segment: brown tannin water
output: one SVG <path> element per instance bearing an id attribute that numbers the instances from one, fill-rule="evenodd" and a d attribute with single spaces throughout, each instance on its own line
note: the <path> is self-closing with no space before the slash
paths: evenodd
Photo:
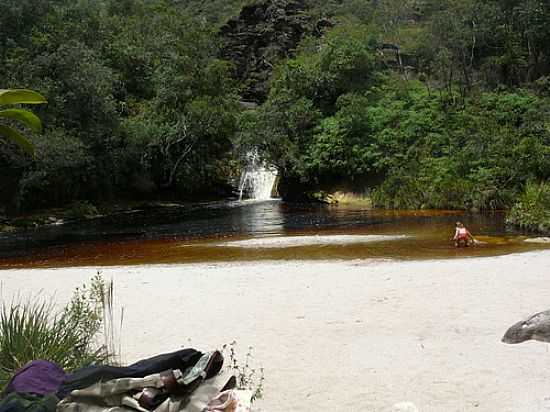
<path id="1" fill-rule="evenodd" d="M 123 214 L 99 219 L 0 235 L 0 268 L 125 265 L 264 260 L 309 260 L 386 258 L 391 259 L 421 259 L 490 256 L 544 249 L 550 246 L 525 242 L 526 236 L 506 230 L 503 213 L 475 214 L 452 211 L 397 211 L 373 210 L 351 206 L 304 205 L 288 204 L 278 200 L 260 202 L 219 202 L 187 206 L 175 205 Z M 454 222 L 461 220 L 481 244 L 466 248 L 455 248 L 451 239 L 454 233 Z"/>

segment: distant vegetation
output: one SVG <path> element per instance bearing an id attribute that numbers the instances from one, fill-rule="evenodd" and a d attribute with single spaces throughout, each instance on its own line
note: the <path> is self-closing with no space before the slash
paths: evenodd
<path id="1" fill-rule="evenodd" d="M 267 100 L 259 110 L 245 114 L 241 121 L 241 145 L 261 147 L 264 154 L 284 173 L 282 192 L 289 196 L 307 190 L 329 190 L 353 183 L 360 194 L 369 189 L 375 206 L 394 208 L 448 208 L 486 210 L 509 208 L 515 203 L 529 181 L 546 181 L 550 173 L 549 61 L 546 56 L 550 34 L 543 22 L 550 22 L 550 5 L 538 7 L 538 2 L 455 1 L 451 2 L 409 1 L 343 2 L 315 6 L 319 12 L 329 16 L 334 27 L 321 37 L 305 38 L 294 58 L 280 64 L 275 71 Z"/>
<path id="2" fill-rule="evenodd" d="M 449 208 L 487 210 L 512 207 L 526 191 L 526 182 L 545 182 L 550 174 L 550 5 L 540 1 L 451 0 L 332 0 L 184 1 L 104 0 L 96 2 L 0 0 L 3 13 L 0 18 L 0 76 L 2 87 L 28 87 L 46 95 L 50 104 L 39 112 L 45 123 L 44 138 L 34 139 L 38 151 L 35 161 L 22 155 L 14 145 L 0 145 L 0 189 L 6 210 L 18 211 L 84 200 L 95 202 L 115 199 L 224 197 L 230 193 L 227 176 L 237 176 L 243 152 L 254 148 L 281 171 L 281 194 L 298 200 L 305 191 L 330 191 L 342 185 L 370 194 L 375 205 L 396 208 Z M 243 110 L 238 102 L 243 99 L 261 104 L 257 110 Z"/>

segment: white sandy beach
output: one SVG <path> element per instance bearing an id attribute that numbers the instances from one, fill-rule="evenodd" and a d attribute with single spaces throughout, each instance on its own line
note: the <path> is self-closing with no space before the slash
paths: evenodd
<path id="1" fill-rule="evenodd" d="M 126 362 L 186 346 L 207 350 L 237 339 L 243 356 L 248 346 L 254 346 L 257 361 L 266 369 L 265 398 L 258 405 L 260 410 L 273 412 L 306 411 L 388 411 L 396 402 L 411 401 L 423 412 L 485 411 L 490 412 L 527 412 L 550 411 L 550 353 L 546 344 L 537 341 L 507 346 L 499 341 L 508 326 L 533 313 L 550 308 L 550 255 L 548 251 L 488 258 L 424 261 L 271 262 L 101 268 L 105 279 L 114 279 L 116 306 L 124 306 L 122 350 Z M 41 288 L 49 295 L 55 292 L 59 301 L 66 300 L 71 291 L 95 273 L 95 267 L 0 271 L 2 300 L 9 301 L 15 296 L 35 296 Z"/>

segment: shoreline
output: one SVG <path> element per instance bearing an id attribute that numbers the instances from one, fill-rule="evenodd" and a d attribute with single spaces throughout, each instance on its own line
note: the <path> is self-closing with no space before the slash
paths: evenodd
<path id="1" fill-rule="evenodd" d="M 421 411 L 541 411 L 550 407 L 546 361 L 549 357 L 547 345 L 537 341 L 507 346 L 499 340 L 510 325 L 531 314 L 548 308 L 550 261 L 550 251 L 538 251 L 496 257 L 401 261 L 382 259 L 342 261 L 278 261 L 174 264 L 100 267 L 104 280 L 114 280 L 115 312 L 124 307 L 121 338 L 122 360 L 128 362 L 186 346 L 206 351 L 236 340 L 241 358 L 252 345 L 256 363 L 265 369 L 265 395 L 256 410 L 269 411 L 350 410 L 389 411 L 396 402 L 412 401 Z M 3 301 L 29 296 L 54 296 L 60 304 L 68 300 L 73 289 L 96 274 L 97 267 L 73 267 L 54 269 L 8 269 L 0 271 L 0 295 Z"/>

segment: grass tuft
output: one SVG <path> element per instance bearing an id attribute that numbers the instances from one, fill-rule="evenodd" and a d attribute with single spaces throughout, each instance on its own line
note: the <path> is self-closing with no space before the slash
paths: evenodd
<path id="1" fill-rule="evenodd" d="M 30 361 L 37 359 L 44 359 L 52 361 L 69 371 L 88 365 L 102 363 L 110 358 L 109 350 L 115 346 L 99 343 L 99 335 L 104 324 L 106 294 L 109 290 L 99 273 L 91 279 L 90 287 L 83 285 L 75 290 L 69 304 L 57 311 L 53 303 L 34 299 L 25 301 L 16 301 L 0 306 L 0 390 L 5 386 L 13 373 Z M 110 287 L 112 295 L 112 283 Z"/>

